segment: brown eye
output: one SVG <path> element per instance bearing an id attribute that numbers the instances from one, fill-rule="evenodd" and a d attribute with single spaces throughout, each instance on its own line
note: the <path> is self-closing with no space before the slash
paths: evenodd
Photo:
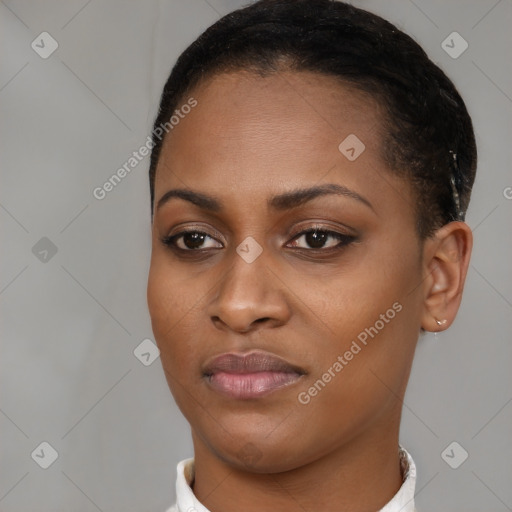
<path id="1" fill-rule="evenodd" d="M 190 251 L 214 248 L 219 248 L 219 246 L 212 245 L 210 244 L 218 242 L 206 233 L 198 231 L 184 231 L 174 235 L 163 238 L 162 242 L 166 245 L 185 251 Z M 209 240 L 211 240 L 208 245 L 203 245 Z"/>
<path id="2" fill-rule="evenodd" d="M 341 247 L 346 245 L 353 241 L 355 237 L 346 235 L 332 231 L 317 229 L 310 229 L 299 234 L 292 242 L 292 246 L 298 248 L 317 250 L 320 249 L 329 249 Z M 302 238 L 307 246 L 303 246 L 299 245 L 299 242 Z"/>

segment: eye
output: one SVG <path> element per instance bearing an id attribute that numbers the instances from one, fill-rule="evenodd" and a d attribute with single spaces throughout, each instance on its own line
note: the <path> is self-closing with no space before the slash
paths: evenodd
<path id="1" fill-rule="evenodd" d="M 340 249 L 354 241 L 356 237 L 329 230 L 318 228 L 313 228 L 303 231 L 296 235 L 288 245 L 290 247 L 312 251 L 318 250 L 325 251 Z M 198 252 L 210 249 L 218 249 L 223 247 L 221 243 L 205 232 L 197 230 L 185 230 L 176 234 L 162 238 L 162 243 L 174 250 L 184 252 Z M 301 245 L 300 240 L 307 245 Z"/>
<path id="2" fill-rule="evenodd" d="M 193 230 L 183 231 L 174 235 L 162 238 L 162 242 L 166 245 L 182 251 L 193 251 L 216 248 L 220 248 L 223 246 L 213 238 L 204 232 Z M 210 241 L 208 245 L 204 245 L 209 239 Z M 215 245 L 216 243 L 221 245 Z"/>
<path id="3" fill-rule="evenodd" d="M 354 236 L 344 234 L 328 230 L 317 228 L 313 228 L 299 233 L 299 235 L 295 237 L 291 243 L 292 247 L 303 249 L 316 250 L 324 250 L 341 248 L 349 244 L 355 240 Z M 301 238 L 307 246 L 298 245 Z"/>

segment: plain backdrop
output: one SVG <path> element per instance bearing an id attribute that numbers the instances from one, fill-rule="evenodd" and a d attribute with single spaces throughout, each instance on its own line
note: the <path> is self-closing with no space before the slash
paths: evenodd
<path id="1" fill-rule="evenodd" d="M 153 339 L 146 302 L 146 283 L 150 252 L 150 216 L 147 156 L 101 201 L 92 194 L 147 140 L 157 110 L 161 89 L 178 55 L 210 24 L 245 2 L 234 0 L 46 0 L 3 0 L 0 4 L 1 27 L 0 118 L 1 182 L 0 194 L 1 248 L 0 300 L 2 311 L 0 371 L 0 508 L 1 512 L 56 511 L 163 511 L 174 502 L 175 463 L 193 454 L 188 425 L 173 402 L 158 358 L 148 364 L 147 353 Z M 454 81 L 472 114 L 478 142 L 479 164 L 467 221 L 474 231 L 475 244 L 461 308 L 453 326 L 436 338 L 428 332 L 420 340 L 404 405 L 401 442 L 413 454 L 418 470 L 416 505 L 420 511 L 453 512 L 499 512 L 512 510 L 512 373 L 512 306 L 511 251 L 512 177 L 511 170 L 512 80 L 510 63 L 512 8 L 511 0 L 363 0 L 353 3 L 384 16 L 414 37 Z M 446 448 L 455 460 L 467 459 L 454 470 L 446 461 Z M 445 39 L 453 51 L 447 54 Z"/>

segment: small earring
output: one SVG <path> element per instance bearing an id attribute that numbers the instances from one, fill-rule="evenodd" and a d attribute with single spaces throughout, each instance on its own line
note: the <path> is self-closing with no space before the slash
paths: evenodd
<path id="1" fill-rule="evenodd" d="M 441 321 L 434 317 L 437 324 L 437 325 L 441 326 L 445 324 L 447 321 L 448 320 L 444 319 Z M 434 339 L 438 340 L 437 339 L 438 333 L 436 332 L 434 332 Z"/>

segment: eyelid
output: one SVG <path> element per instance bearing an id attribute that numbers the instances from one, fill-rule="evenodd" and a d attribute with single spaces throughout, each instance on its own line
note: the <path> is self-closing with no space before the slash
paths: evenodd
<path id="1" fill-rule="evenodd" d="M 191 232 L 196 233 L 202 233 L 224 244 L 225 244 L 224 236 L 216 229 L 211 226 L 206 227 L 206 226 L 199 224 L 193 225 L 195 224 L 190 225 L 185 223 L 181 225 L 176 226 L 166 235 L 162 238 L 170 238 L 186 234 Z"/>
<path id="2" fill-rule="evenodd" d="M 301 236 L 308 235 L 306 234 L 317 232 L 325 233 L 329 235 L 334 235 L 339 237 L 350 238 L 354 238 L 354 235 L 349 234 L 326 228 L 322 227 L 313 227 L 309 228 L 306 228 L 299 231 L 294 235 L 292 237 L 290 240 L 291 241 L 295 240 Z"/>
<path id="3" fill-rule="evenodd" d="M 318 231 L 322 231 L 349 237 L 356 237 L 359 235 L 354 230 L 346 226 L 334 226 L 325 223 L 321 221 L 312 221 L 312 224 L 308 224 L 294 228 L 287 236 L 294 238 L 298 235 L 308 232 L 317 230 Z"/>
<path id="4" fill-rule="evenodd" d="M 292 239 L 296 238 L 298 235 L 317 230 L 349 237 L 352 236 L 357 236 L 351 229 L 338 227 L 336 228 L 317 221 L 312 224 L 305 226 L 296 227 L 290 232 L 286 236 Z M 179 224 L 168 234 L 161 238 L 169 238 L 174 237 L 192 232 L 202 233 L 223 243 L 223 235 L 217 230 L 211 227 L 205 228 L 200 225 L 187 225 L 181 229 Z"/>

